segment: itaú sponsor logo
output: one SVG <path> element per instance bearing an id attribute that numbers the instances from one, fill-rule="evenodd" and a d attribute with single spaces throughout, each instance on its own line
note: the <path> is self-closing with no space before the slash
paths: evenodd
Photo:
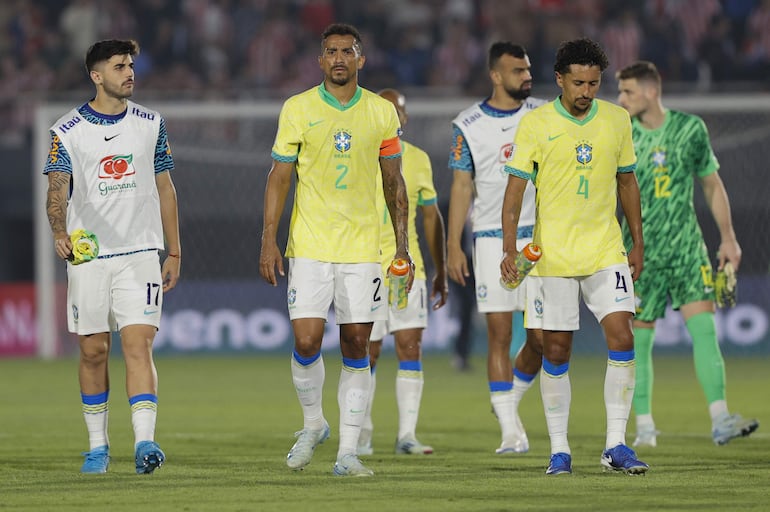
<path id="1" fill-rule="evenodd" d="M 717 310 L 715 317 L 718 338 L 720 343 L 746 347 L 754 346 L 762 343 L 767 337 L 770 324 L 767 311 L 755 304 L 745 303 L 726 310 Z M 655 342 L 657 346 L 674 346 L 682 344 L 692 345 L 692 341 L 680 314 L 668 308 L 664 318 L 657 321 L 656 327 Z"/>

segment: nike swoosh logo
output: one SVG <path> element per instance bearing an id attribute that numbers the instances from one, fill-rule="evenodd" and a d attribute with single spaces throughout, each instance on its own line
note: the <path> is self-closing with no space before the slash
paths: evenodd
<path id="1" fill-rule="evenodd" d="M 628 297 L 616 297 L 615 300 L 616 303 L 622 302 L 630 298 Z"/>
<path id="2" fill-rule="evenodd" d="M 371 311 L 375 311 L 381 307 L 383 305 L 381 304 L 379 305 L 373 306 L 371 307 Z"/>
<path id="3" fill-rule="evenodd" d="M 548 141 L 552 141 L 564 135 L 564 133 L 562 133 L 552 136 L 548 136 Z"/>
<path id="4" fill-rule="evenodd" d="M 116 134 L 111 137 L 107 137 L 107 136 L 104 137 L 104 141 L 109 141 L 120 135 L 121 134 Z"/>
<path id="5" fill-rule="evenodd" d="M 144 315 L 150 315 L 155 314 L 159 311 L 157 310 L 151 310 L 145 309 L 144 311 Z"/>
<path id="6" fill-rule="evenodd" d="M 309 122 L 309 127 L 312 127 L 324 122 L 324 120 L 319 120 L 317 121 L 313 121 Z"/>
<path id="7" fill-rule="evenodd" d="M 360 410 L 356 409 L 351 409 L 349 412 L 352 414 L 360 414 L 364 412 L 366 411 L 363 409 Z"/>
<path id="8" fill-rule="evenodd" d="M 508 126 L 510 127 L 506 127 L 502 128 L 502 131 L 505 132 L 515 127 L 516 126 Z"/>

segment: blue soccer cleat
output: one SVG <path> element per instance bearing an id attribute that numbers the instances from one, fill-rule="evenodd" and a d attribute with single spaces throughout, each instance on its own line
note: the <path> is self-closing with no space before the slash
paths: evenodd
<path id="1" fill-rule="evenodd" d="M 551 455 L 550 462 L 545 474 L 547 475 L 572 474 L 571 457 L 569 453 L 559 452 Z"/>
<path id="2" fill-rule="evenodd" d="M 152 441 L 141 441 L 136 446 L 135 452 L 136 474 L 150 474 L 164 463 L 166 458 L 164 453 L 156 442 Z"/>
<path id="3" fill-rule="evenodd" d="M 88 452 L 84 452 L 85 459 L 81 469 L 81 473 L 96 474 L 101 474 L 106 473 L 110 462 L 109 449 L 108 445 L 104 445 L 93 449 Z"/>
<path id="4" fill-rule="evenodd" d="M 621 471 L 630 475 L 634 475 L 645 474 L 649 468 L 649 465 L 637 459 L 634 450 L 623 444 L 620 444 L 612 448 L 604 450 L 601 457 L 601 464 L 609 470 L 616 471 Z"/>

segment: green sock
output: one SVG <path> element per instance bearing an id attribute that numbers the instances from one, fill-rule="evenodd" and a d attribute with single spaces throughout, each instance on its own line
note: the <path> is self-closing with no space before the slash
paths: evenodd
<path id="1" fill-rule="evenodd" d="M 693 316 L 687 320 L 686 326 L 692 338 L 696 374 L 709 404 L 717 400 L 725 400 L 725 373 L 724 362 L 717 339 L 714 316 L 713 312 L 704 312 Z"/>
<path id="2" fill-rule="evenodd" d="M 636 371 L 635 389 L 633 400 L 633 407 L 636 415 L 651 414 L 652 391 L 654 376 L 653 371 L 652 352 L 654 337 L 654 328 L 633 328 Z"/>

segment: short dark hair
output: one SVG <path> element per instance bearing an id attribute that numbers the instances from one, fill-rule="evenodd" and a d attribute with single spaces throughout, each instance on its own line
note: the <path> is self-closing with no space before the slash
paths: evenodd
<path id="1" fill-rule="evenodd" d="M 557 50 L 554 68 L 555 72 L 562 74 L 569 72 L 569 66 L 573 64 L 592 66 L 598 66 L 602 72 L 608 67 L 609 63 L 608 59 L 604 51 L 597 43 L 590 39 L 586 38 L 577 39 L 563 42 Z"/>
<path id="2" fill-rule="evenodd" d="M 491 45 L 488 54 L 488 66 L 489 70 L 492 70 L 503 55 L 510 55 L 516 58 L 524 59 L 527 55 L 526 49 L 521 45 L 506 41 L 497 41 Z"/>
<path id="3" fill-rule="evenodd" d="M 85 61 L 86 68 L 89 73 L 93 70 L 95 65 L 100 62 L 106 61 L 116 55 L 129 55 L 134 56 L 140 54 L 140 49 L 138 43 L 133 40 L 113 40 L 100 41 L 92 45 L 87 51 Z"/>
<path id="4" fill-rule="evenodd" d="M 359 53 L 363 53 L 363 49 L 360 32 L 352 25 L 344 23 L 333 23 L 326 27 L 322 34 L 322 41 L 321 39 L 322 49 L 327 38 L 333 35 L 337 35 L 344 36 L 349 35 L 354 37 L 354 44 L 358 46 Z"/>
<path id="5" fill-rule="evenodd" d="M 661 84 L 661 76 L 657 68 L 654 63 L 647 61 L 639 61 L 627 66 L 616 73 L 617 80 L 635 79 L 640 82 L 646 82 L 653 83 L 659 87 Z"/>

